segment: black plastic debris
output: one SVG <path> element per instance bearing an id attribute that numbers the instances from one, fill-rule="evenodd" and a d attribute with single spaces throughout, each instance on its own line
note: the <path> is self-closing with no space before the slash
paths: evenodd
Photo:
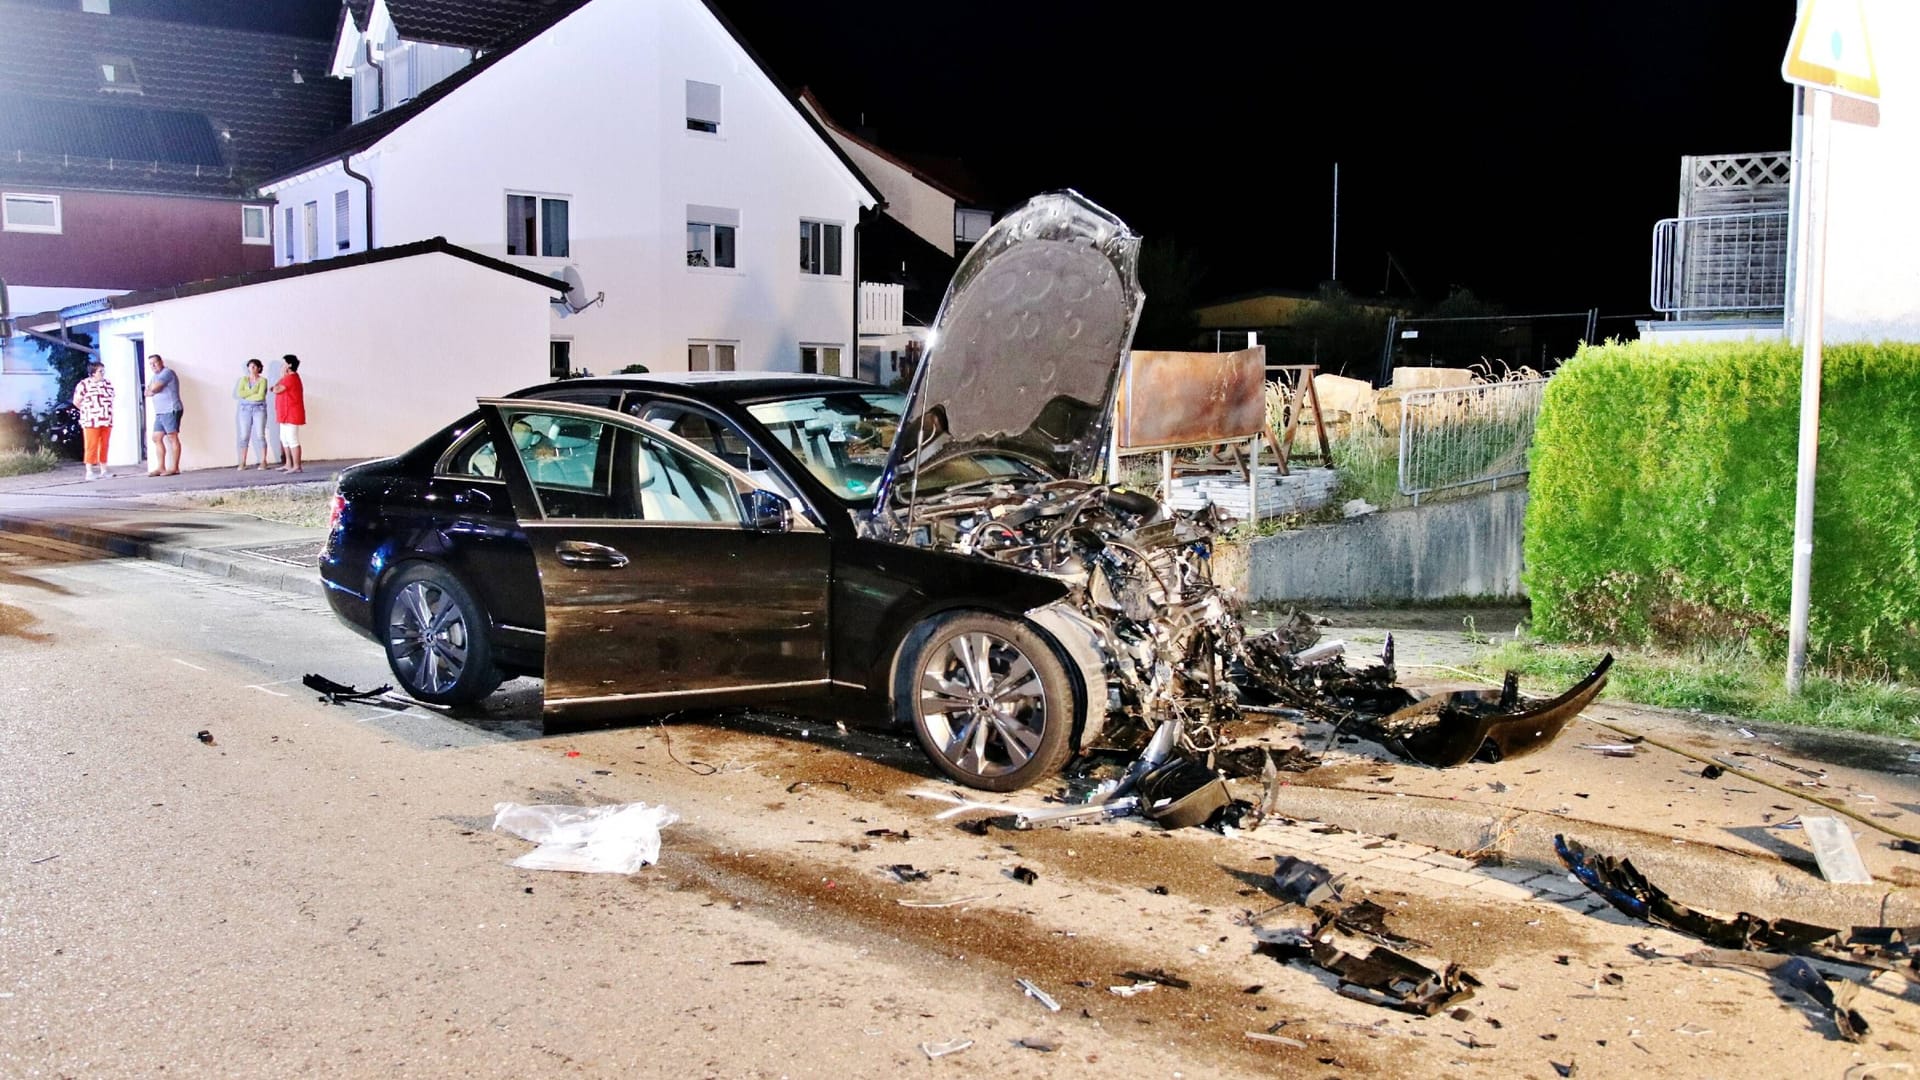
<path id="1" fill-rule="evenodd" d="M 1806 959 L 1796 957 L 1775 971 L 1775 975 L 1789 986 L 1807 995 L 1826 1010 L 1835 1023 L 1839 1035 L 1849 1042 L 1859 1042 L 1869 1031 L 1868 1021 L 1850 1005 L 1858 985 L 1850 982 L 1829 983 Z"/>
<path id="2" fill-rule="evenodd" d="M 1703 778 L 1712 780 L 1721 778 L 1724 774 L 1724 770 L 1720 765 L 1710 764 L 1703 768 L 1700 775 Z"/>
<path id="3" fill-rule="evenodd" d="M 1168 829 L 1201 825 L 1233 801 L 1223 780 L 1214 770 L 1198 760 L 1183 758 L 1169 761 L 1147 772 L 1139 782 L 1138 788 L 1143 814 Z"/>
<path id="4" fill-rule="evenodd" d="M 751 959 L 747 960 L 739 960 L 730 962 L 730 966 L 740 966 L 744 967 L 761 966 L 767 965 L 768 961 L 763 959 Z"/>
<path id="5" fill-rule="evenodd" d="M 1147 970 L 1129 970 L 1121 973 L 1116 977 L 1130 979 L 1137 983 L 1155 983 L 1173 989 L 1185 990 L 1191 987 L 1191 982 L 1161 968 L 1155 968 Z"/>
<path id="6" fill-rule="evenodd" d="M 1269 760 L 1276 771 L 1302 773 L 1318 768 L 1323 763 L 1320 756 L 1297 746 L 1270 748 L 1259 746 L 1247 746 L 1220 750 L 1214 754 L 1214 765 L 1228 778 L 1261 778 Z"/>
<path id="7" fill-rule="evenodd" d="M 1325 867 L 1288 855 L 1275 855 L 1274 881 L 1277 893 L 1281 898 L 1305 907 L 1313 907 L 1328 900 L 1338 900 L 1339 892 L 1332 875 Z"/>
<path id="8" fill-rule="evenodd" d="M 1457 964 L 1450 964 L 1442 971 L 1436 971 L 1385 947 L 1375 946 L 1364 957 L 1347 953 L 1330 943 L 1316 942 L 1311 949 L 1312 962 L 1339 978 L 1338 993 L 1358 1001 L 1429 1017 L 1472 998 L 1480 982 Z"/>
<path id="9" fill-rule="evenodd" d="M 1384 944 L 1412 947 L 1422 947 L 1427 943 L 1391 931 L 1385 924 L 1389 910 L 1370 900 L 1361 900 L 1335 910 L 1324 906 L 1315 910 L 1321 915 L 1324 925 L 1329 925 L 1351 936 L 1365 938 Z"/>
<path id="10" fill-rule="evenodd" d="M 902 883 L 928 882 L 931 878 L 930 872 L 916 868 L 910 864 L 895 864 L 882 868 L 892 874 Z"/>
<path id="11" fill-rule="evenodd" d="M 865 831 L 866 836 L 882 839 L 891 842 L 904 842 L 911 839 L 910 831 L 904 830 L 898 831 L 886 828 L 877 828 Z"/>
<path id="12" fill-rule="evenodd" d="M 1027 885 L 1032 885 L 1038 880 L 1039 876 L 1037 872 L 1024 866 L 1016 866 L 1010 873 L 1013 878 Z"/>
<path id="13" fill-rule="evenodd" d="M 1906 839 L 1896 839 L 1889 844 L 1891 848 L 1898 851 L 1915 854 L 1920 854 L 1920 843 Z"/>
<path id="14" fill-rule="evenodd" d="M 961 831 L 978 836 L 986 836 L 991 827 L 990 819 L 978 818 L 962 820 L 956 823 L 956 827 Z"/>
<path id="15" fill-rule="evenodd" d="M 335 705 L 372 701 L 390 692 L 392 688 L 390 684 L 383 684 L 371 690 L 361 691 L 350 685 L 338 683 L 318 674 L 310 673 L 302 677 L 302 685 L 319 694 L 322 702 Z"/>
<path id="16" fill-rule="evenodd" d="M 201 743 L 211 746 L 216 745 L 215 739 L 210 730 L 203 729 L 197 732 L 196 737 Z"/>
<path id="17" fill-rule="evenodd" d="M 1838 930 L 1790 920 L 1769 920 L 1743 912 L 1728 920 L 1697 912 L 1671 899 L 1635 868 L 1629 859 L 1590 854 L 1575 841 L 1556 835 L 1556 852 L 1575 877 L 1616 909 L 1629 916 L 1696 937 L 1722 947 L 1795 953 L 1837 936 Z"/>

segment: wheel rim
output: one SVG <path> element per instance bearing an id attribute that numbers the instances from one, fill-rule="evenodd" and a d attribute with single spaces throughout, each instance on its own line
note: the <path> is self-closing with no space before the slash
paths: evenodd
<path id="1" fill-rule="evenodd" d="M 419 581 L 406 584 L 394 598 L 389 621 L 388 646 L 397 672 L 412 690 L 438 694 L 449 692 L 460 678 L 467 665 L 469 640 L 466 614 L 450 594 L 429 582 Z"/>
<path id="2" fill-rule="evenodd" d="M 918 717 L 936 752 L 958 770 L 981 777 L 1001 776 L 1025 766 L 1040 746 L 1047 718 L 1047 700 L 1043 681 L 1029 658 L 1013 643 L 992 633 L 970 632 L 952 638 L 932 654 L 921 673 Z"/>

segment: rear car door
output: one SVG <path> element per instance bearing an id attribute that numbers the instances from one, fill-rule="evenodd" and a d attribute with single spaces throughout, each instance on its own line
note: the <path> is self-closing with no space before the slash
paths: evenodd
<path id="1" fill-rule="evenodd" d="M 546 703 L 551 712 L 628 713 L 801 698 L 825 692 L 828 684 L 828 630 L 831 563 L 829 537 L 802 517 L 788 513 L 786 498 L 761 493 L 738 471 L 672 434 L 609 410 L 549 401 L 502 399 L 481 402 L 516 512 L 534 553 L 544 602 Z"/>

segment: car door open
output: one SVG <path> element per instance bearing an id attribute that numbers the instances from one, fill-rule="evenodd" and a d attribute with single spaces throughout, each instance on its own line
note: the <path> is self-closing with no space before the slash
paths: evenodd
<path id="1" fill-rule="evenodd" d="M 831 549 L 827 535 L 788 509 L 787 499 L 757 491 L 746 477 L 680 438 L 610 410 L 562 403 L 510 399 L 481 401 L 517 515 L 534 551 L 545 608 L 545 695 L 548 712 L 611 715 L 798 698 L 826 692 Z"/>

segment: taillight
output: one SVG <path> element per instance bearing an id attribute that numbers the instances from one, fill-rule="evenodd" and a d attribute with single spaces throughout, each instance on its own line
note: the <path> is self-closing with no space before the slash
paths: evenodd
<path id="1" fill-rule="evenodd" d="M 346 506 L 346 501 L 343 496 L 336 492 L 331 499 L 328 526 L 329 533 L 337 530 L 341 522 Z"/>

